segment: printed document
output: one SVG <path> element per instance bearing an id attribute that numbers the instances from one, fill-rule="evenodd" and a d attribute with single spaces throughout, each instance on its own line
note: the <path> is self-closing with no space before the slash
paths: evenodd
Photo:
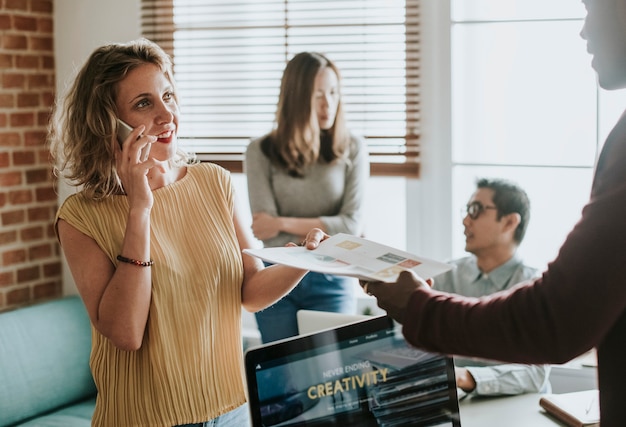
<path id="1" fill-rule="evenodd" d="M 317 249 L 311 250 L 301 247 L 281 247 L 257 249 L 245 249 L 244 253 L 257 257 L 269 263 L 281 264 L 317 272 L 342 276 L 350 276 L 364 280 L 390 282 L 394 282 L 401 271 L 412 270 L 423 278 L 430 278 L 451 269 L 451 265 L 428 259 L 365 239 L 344 233 L 339 233 L 322 242 Z"/>

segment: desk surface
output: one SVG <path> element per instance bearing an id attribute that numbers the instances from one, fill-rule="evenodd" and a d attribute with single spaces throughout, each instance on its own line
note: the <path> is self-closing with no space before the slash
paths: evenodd
<path id="1" fill-rule="evenodd" d="M 468 397 L 460 401 L 461 427 L 500 427 L 504 425 L 508 427 L 562 427 L 566 425 L 546 414 L 539 405 L 540 394 L 524 394 L 515 396 L 495 397 L 490 398 Z"/>

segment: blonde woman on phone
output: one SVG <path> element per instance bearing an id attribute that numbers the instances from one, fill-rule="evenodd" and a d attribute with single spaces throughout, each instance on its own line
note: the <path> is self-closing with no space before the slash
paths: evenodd
<path id="1" fill-rule="evenodd" d="M 272 304 L 297 284 L 307 271 L 281 266 L 264 267 L 261 262 L 241 252 L 254 242 L 237 204 L 229 172 L 213 164 L 191 163 L 178 144 L 179 108 L 170 59 L 157 45 L 144 39 L 124 44 L 111 44 L 96 49 L 78 74 L 63 103 L 58 106 L 50 139 L 59 172 L 82 189 L 65 200 L 57 212 L 56 231 L 77 287 L 91 319 L 93 334 L 90 366 L 98 391 L 92 426 L 142 426 L 215 425 L 237 427 L 249 424 L 242 367 L 241 306 L 252 312 Z M 325 236 L 319 229 L 306 232 L 305 243 L 312 250 Z M 118 118 L 133 128 L 120 144 L 117 137 Z M 149 145 L 149 155 L 140 154 Z"/>

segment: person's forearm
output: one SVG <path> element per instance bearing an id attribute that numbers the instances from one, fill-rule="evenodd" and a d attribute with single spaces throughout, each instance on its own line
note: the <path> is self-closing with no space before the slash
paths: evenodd
<path id="1" fill-rule="evenodd" d="M 257 272 L 251 277 L 245 280 L 245 283 L 242 289 L 242 304 L 245 309 L 250 312 L 255 312 L 266 308 L 277 301 L 294 288 L 305 275 L 307 271 L 281 265 L 272 265 Z"/>
<path id="2" fill-rule="evenodd" d="M 467 366 L 466 368 L 474 379 L 476 383 L 475 392 L 480 395 L 513 395 L 525 393 L 537 393 L 542 391 L 547 383 L 550 370 L 549 366 L 539 365 L 503 364 L 502 365 L 484 366 Z"/>
<path id="3" fill-rule="evenodd" d="M 143 267 L 123 262 L 119 262 L 116 270 L 105 290 L 99 305 L 98 314 L 99 329 L 120 348 L 127 350 L 138 349 L 141 345 L 147 320 L 151 297 L 151 267 Z M 150 210 L 143 211 L 130 211 L 126 231 L 120 254 L 124 257 L 135 260 L 144 261 L 150 261 L 150 241 L 149 237 L 150 217 Z"/>
<path id="4" fill-rule="evenodd" d="M 264 268 L 260 260 L 243 252 L 244 275 L 241 293 L 242 305 L 248 312 L 256 312 L 269 306 L 284 296 L 296 286 L 308 271 L 278 264 L 273 265 Z M 313 250 L 318 247 L 321 242 L 329 237 L 320 229 L 313 228 L 305 233 L 304 240 L 304 247 L 308 250 Z M 234 218 L 240 247 L 243 249 L 252 247 L 245 228 L 235 213 Z M 293 242 L 287 246 L 296 246 Z"/>
<path id="5" fill-rule="evenodd" d="M 301 236 L 305 236 L 312 228 L 318 228 L 326 232 L 326 228 L 323 222 L 318 218 L 307 218 L 285 217 L 276 217 L 278 227 L 280 231 L 294 235 Z"/>

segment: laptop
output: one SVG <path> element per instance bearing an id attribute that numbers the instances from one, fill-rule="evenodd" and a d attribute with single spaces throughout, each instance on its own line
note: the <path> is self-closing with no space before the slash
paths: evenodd
<path id="1" fill-rule="evenodd" d="M 377 316 L 334 328 L 282 340 L 248 349 L 245 355 L 245 366 L 252 427 L 287 426 L 395 427 L 402 426 L 432 426 L 461 427 L 452 358 L 419 350 L 408 345 L 391 318 L 384 316 Z"/>
<path id="2" fill-rule="evenodd" d="M 296 316 L 297 320 L 298 332 L 301 335 L 319 331 L 340 326 L 357 321 L 363 320 L 372 317 L 367 315 L 351 314 L 332 312 L 301 309 L 297 311 Z"/>

